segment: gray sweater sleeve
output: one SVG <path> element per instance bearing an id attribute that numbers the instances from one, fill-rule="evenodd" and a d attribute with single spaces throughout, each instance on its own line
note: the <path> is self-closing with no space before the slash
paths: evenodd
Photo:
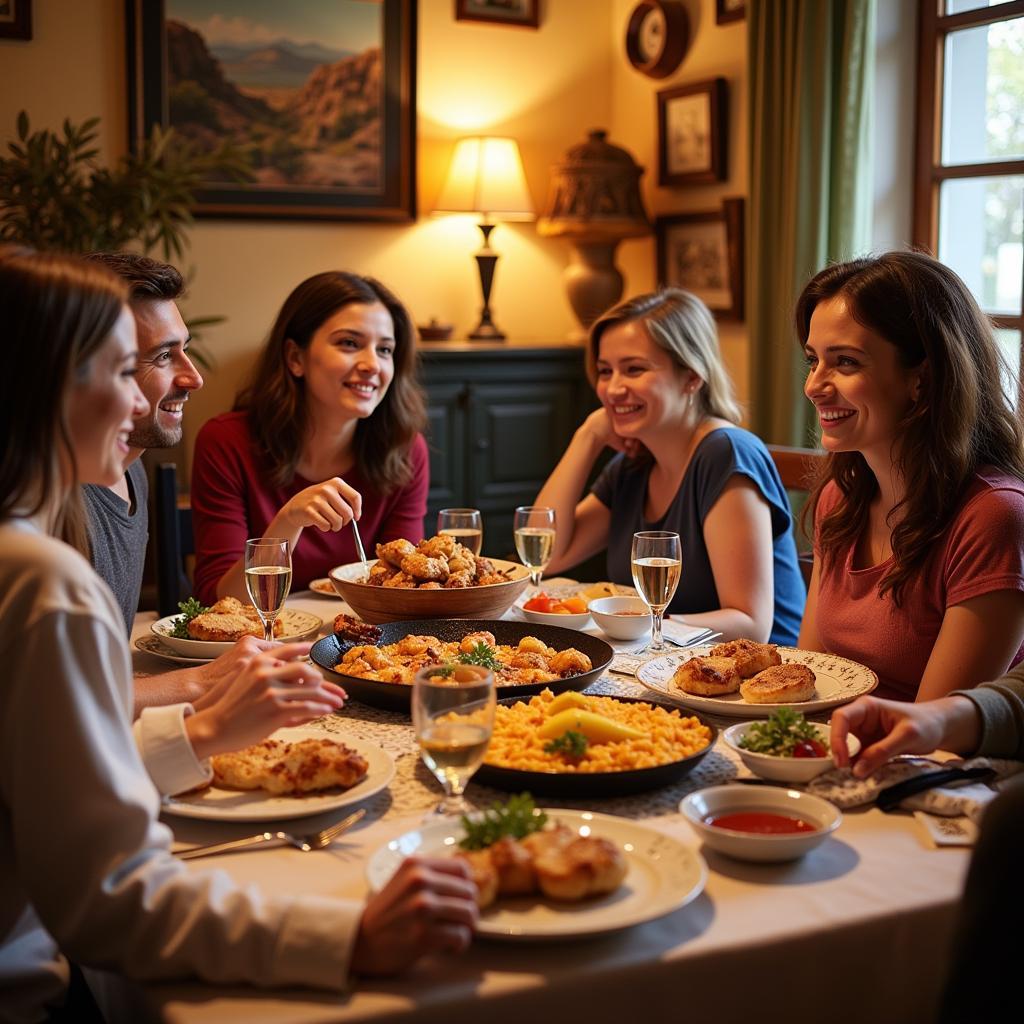
<path id="1" fill-rule="evenodd" d="M 979 755 L 1003 757 L 1024 760 L 1024 661 L 999 679 L 968 690 L 954 691 L 955 695 L 963 696 L 972 701 L 978 709 L 982 723 L 982 731 L 980 743 L 975 753 Z"/>

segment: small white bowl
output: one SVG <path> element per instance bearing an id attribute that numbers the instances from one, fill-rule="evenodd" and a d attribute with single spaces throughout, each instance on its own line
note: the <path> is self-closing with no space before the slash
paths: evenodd
<path id="1" fill-rule="evenodd" d="M 806 783 L 835 766 L 832 754 L 821 757 L 799 758 L 753 752 L 742 747 L 738 744 L 750 727 L 759 723 L 747 722 L 730 726 L 722 734 L 724 742 L 739 755 L 744 764 L 755 774 L 765 779 L 795 784 Z M 847 736 L 847 746 L 852 759 L 860 752 L 861 743 L 853 734 Z M 830 735 L 830 726 L 817 723 L 810 723 L 820 738 L 827 742 Z"/>
<path id="2" fill-rule="evenodd" d="M 795 790 L 772 786 L 756 787 L 733 784 L 695 791 L 680 802 L 680 811 L 709 848 L 737 859 L 760 862 L 780 862 L 799 858 L 824 841 L 841 824 L 842 815 L 834 805 L 820 798 Z M 741 832 L 708 824 L 706 819 L 725 814 L 748 811 L 775 813 L 803 819 L 815 827 L 815 831 L 789 834 L 764 834 Z"/>
<path id="3" fill-rule="evenodd" d="M 598 626 L 610 637 L 622 640 L 635 640 L 641 638 L 652 630 L 652 617 L 649 607 L 637 596 L 603 597 L 590 602 L 589 610 Z M 623 611 L 642 611 L 643 615 L 622 615 Z"/>
<path id="4" fill-rule="evenodd" d="M 580 630 L 589 622 L 591 617 L 589 611 L 582 613 L 546 613 L 524 608 L 520 609 L 528 621 L 544 625 L 551 625 Z"/>

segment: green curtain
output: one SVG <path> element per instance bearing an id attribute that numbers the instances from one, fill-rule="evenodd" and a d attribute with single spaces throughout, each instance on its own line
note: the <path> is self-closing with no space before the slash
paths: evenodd
<path id="1" fill-rule="evenodd" d="M 748 0 L 750 147 L 747 283 L 754 430 L 768 443 L 815 445 L 817 436 L 812 409 L 801 392 L 805 368 L 793 328 L 793 305 L 807 279 L 829 262 L 864 254 L 870 248 L 872 203 L 872 146 L 875 0 Z"/>

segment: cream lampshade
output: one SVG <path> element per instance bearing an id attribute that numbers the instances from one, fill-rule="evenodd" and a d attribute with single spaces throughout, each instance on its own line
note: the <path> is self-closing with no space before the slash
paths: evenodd
<path id="1" fill-rule="evenodd" d="M 497 221 L 526 221 L 534 219 L 534 208 L 527 188 L 518 146 L 513 138 L 478 136 L 460 139 L 456 144 L 446 181 L 434 208 L 435 213 L 474 213 L 481 216 L 480 228 L 483 234 L 483 247 L 476 255 L 480 275 L 483 303 L 480 322 L 468 337 L 479 340 L 504 340 L 505 336 L 493 323 L 489 302 L 498 255 L 489 247 L 489 236 Z"/>

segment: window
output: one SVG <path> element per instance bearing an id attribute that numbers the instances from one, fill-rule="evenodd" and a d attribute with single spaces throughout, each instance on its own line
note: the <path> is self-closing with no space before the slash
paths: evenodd
<path id="1" fill-rule="evenodd" d="M 913 238 L 959 274 L 997 325 L 997 337 L 1013 369 L 1020 378 L 1024 313 L 1022 309 L 1024 200 L 1024 0 L 920 0 L 918 105 Z"/>

